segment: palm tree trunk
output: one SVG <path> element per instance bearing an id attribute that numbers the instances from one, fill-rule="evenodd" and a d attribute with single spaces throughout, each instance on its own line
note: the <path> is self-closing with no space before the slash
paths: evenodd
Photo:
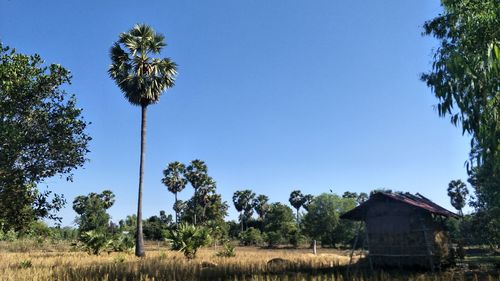
<path id="1" fill-rule="evenodd" d="M 299 209 L 296 209 L 296 218 L 297 226 L 299 226 Z"/>
<path id="2" fill-rule="evenodd" d="M 145 255 L 143 235 L 142 218 L 142 194 L 143 188 L 144 166 L 145 152 L 146 130 L 146 119 L 147 105 L 142 104 L 141 109 L 141 149 L 140 160 L 139 183 L 138 200 L 137 219 L 136 242 L 135 255 L 139 257 L 144 257 Z"/>
<path id="3" fill-rule="evenodd" d="M 179 218 L 178 212 L 178 208 L 177 210 L 178 205 L 177 192 L 174 193 L 175 197 L 175 207 L 176 205 L 175 211 L 176 215 L 175 213 L 176 217 L 175 218 L 176 224 L 177 227 L 178 223 L 178 216 Z"/>
<path id="4" fill-rule="evenodd" d="M 197 225 L 197 215 L 196 217 L 197 209 L 197 188 L 195 188 L 194 197 L 193 195 L 194 203 L 194 209 L 193 213 L 194 215 L 193 219 L 194 225 Z"/>

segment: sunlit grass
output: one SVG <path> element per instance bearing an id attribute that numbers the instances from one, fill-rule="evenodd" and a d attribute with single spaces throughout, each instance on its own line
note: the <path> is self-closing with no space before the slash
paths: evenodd
<path id="1" fill-rule="evenodd" d="M 342 252 L 336 250 L 320 249 L 317 255 L 313 255 L 309 249 L 285 249 L 273 250 L 242 247 L 236 248 L 236 258 L 221 258 L 215 256 L 217 250 L 212 247 L 200 250 L 198 256 L 193 260 L 186 260 L 181 253 L 170 251 L 166 247 L 151 243 L 147 247 L 147 257 L 140 259 L 129 253 L 105 253 L 95 257 L 82 252 L 71 252 L 69 245 L 63 251 L 53 251 L 48 244 L 46 248 L 39 247 L 30 252 L 8 252 L 0 245 L 0 280 L 170 280 L 174 281 L 183 280 L 294 280 L 348 280 L 345 266 L 348 262 L 347 251 Z M 356 272 L 353 267 L 350 276 L 352 280 L 474 280 L 472 276 L 450 272 L 431 275 L 423 273 L 405 274 Z M 277 257 L 286 260 L 271 267 L 267 262 Z M 485 280 L 499 280 L 491 276 L 482 275 L 477 278 Z M 58 245 L 58 250 L 62 250 L 62 245 Z"/>

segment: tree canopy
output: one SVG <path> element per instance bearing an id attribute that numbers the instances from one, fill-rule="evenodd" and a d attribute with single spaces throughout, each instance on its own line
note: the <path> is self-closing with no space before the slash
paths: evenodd
<path id="1" fill-rule="evenodd" d="M 67 180 L 72 180 L 72 171 L 85 164 L 90 138 L 85 131 L 88 124 L 81 115 L 83 109 L 77 108 L 75 95 L 67 93 L 63 88 L 71 82 L 71 73 L 59 64 L 46 65 L 39 55 L 28 55 L 20 54 L 0 44 L 0 219 L 6 228 L 21 230 L 32 221 L 38 218 L 60 219 L 52 211 L 57 211 L 65 205 L 64 197 L 56 194 L 51 198 L 51 191 L 40 191 L 37 186 L 46 179 L 57 175 L 66 176 Z"/>
<path id="2" fill-rule="evenodd" d="M 437 109 L 439 115 L 443 117 L 449 116 L 452 123 L 457 126 L 461 125 L 463 133 L 471 134 L 471 145 L 470 158 L 466 165 L 470 176 L 469 181 L 474 187 L 476 196 L 473 204 L 479 212 L 485 212 L 486 216 L 491 218 L 490 223 L 495 225 L 493 233 L 500 234 L 500 194 L 497 189 L 500 184 L 500 51 L 500 12 L 498 0 L 443 0 L 442 5 L 445 12 L 424 24 L 424 34 L 432 36 L 439 40 L 439 45 L 434 54 L 434 59 L 431 71 L 422 75 L 422 79 L 432 90 L 438 100 Z"/>

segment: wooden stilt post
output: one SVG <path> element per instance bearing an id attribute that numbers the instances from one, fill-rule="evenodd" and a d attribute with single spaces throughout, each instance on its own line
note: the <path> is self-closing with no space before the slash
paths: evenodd
<path id="1" fill-rule="evenodd" d="M 434 274 L 434 265 L 432 255 L 432 251 L 429 239 L 427 235 L 427 230 L 423 219 L 421 219 L 422 227 L 423 234 L 426 246 L 426 250 L 431 270 Z"/>
<path id="2" fill-rule="evenodd" d="M 370 268 L 370 269 L 373 273 L 373 265 L 371 257 L 371 252 L 369 238 L 368 234 L 368 230 L 366 228 L 365 235 L 365 239 L 368 250 L 368 257 Z"/>
<path id="3" fill-rule="evenodd" d="M 356 235 L 355 240 L 353 244 L 352 250 L 350 254 L 348 267 L 347 268 L 347 279 L 350 280 L 350 276 L 349 275 L 350 271 L 350 267 L 352 263 L 352 260 L 354 252 L 356 248 L 359 236 L 360 230 L 361 230 L 362 222 L 360 222 L 358 228 Z"/>

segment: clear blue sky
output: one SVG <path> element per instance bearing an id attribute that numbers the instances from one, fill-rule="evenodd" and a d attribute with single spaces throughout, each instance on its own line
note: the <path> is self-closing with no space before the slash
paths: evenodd
<path id="1" fill-rule="evenodd" d="M 135 1 L 0 1 L 0 41 L 24 53 L 38 53 L 49 63 L 59 63 L 71 70 L 74 78 L 68 90 L 76 95 L 86 120 L 91 121 L 88 132 L 93 138 L 90 146 L 89 163 L 75 173 L 75 181 L 70 183 L 57 179 L 47 179 L 47 185 L 54 191 L 65 194 L 69 206 L 62 212 L 64 225 L 70 225 L 76 215 L 71 208 L 73 197 L 110 188 L 116 195 L 116 204 L 109 210 L 114 221 L 136 212 L 140 134 L 140 109 L 129 104 L 106 73 L 109 63 L 108 50 L 120 33 L 128 30 L 136 23 L 147 23 L 166 36 L 167 46 L 163 54 L 179 63 L 179 75 L 175 87 L 164 94 L 159 104 L 149 108 L 144 201 L 145 217 L 156 214 L 162 209 L 172 213 L 173 195 L 161 184 L 162 170 L 168 162 L 177 160 L 184 162 L 197 158 L 206 161 L 224 199 L 231 205 L 229 219 L 237 218 L 231 199 L 234 190 L 246 188 L 268 195 L 272 201 L 288 202 L 289 191 L 297 188 L 306 193 L 319 194 L 330 189 L 339 194 L 345 191 L 367 192 L 380 187 L 420 193 L 451 209 L 445 190 L 450 179 L 466 179 L 464 164 L 469 149 L 468 139 L 446 119 L 439 118 L 433 107 L 436 101 L 429 88 L 419 80 L 419 74 L 430 69 L 432 49 L 438 45 L 435 40 L 421 36 L 423 23 L 441 11 L 438 1 L 337 1 L 329 0 L 307 1 L 284 0 L 148 1 L 140 4 Z M 189 186 L 180 195 L 181 199 L 189 198 L 193 191 Z"/>

